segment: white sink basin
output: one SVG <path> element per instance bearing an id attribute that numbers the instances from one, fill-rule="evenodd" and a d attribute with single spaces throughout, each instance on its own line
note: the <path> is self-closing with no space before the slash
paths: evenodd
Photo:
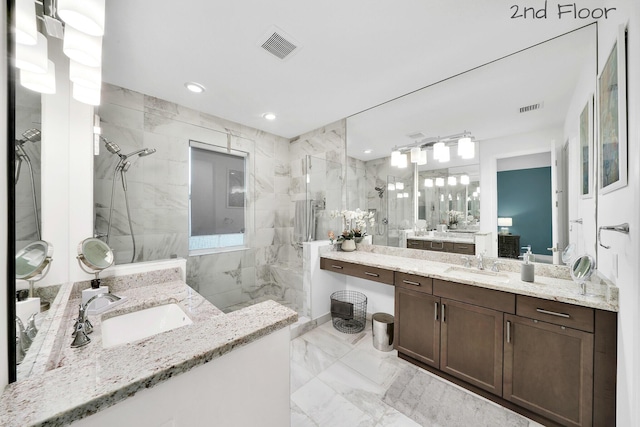
<path id="1" fill-rule="evenodd" d="M 175 304 L 166 304 L 110 318 L 101 322 L 103 348 L 108 348 L 123 344 L 132 342 L 193 323 L 179 305 Z"/>
<path id="2" fill-rule="evenodd" d="M 488 270 L 481 270 L 469 268 L 453 266 L 446 269 L 444 272 L 450 274 L 456 274 L 461 276 L 465 275 L 470 276 L 481 276 L 487 279 L 494 281 L 504 282 L 505 283 L 509 281 L 509 277 L 504 273 L 496 272 Z"/>

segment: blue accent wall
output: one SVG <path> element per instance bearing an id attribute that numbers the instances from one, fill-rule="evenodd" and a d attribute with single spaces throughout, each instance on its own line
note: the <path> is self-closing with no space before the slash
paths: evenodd
<path id="1" fill-rule="evenodd" d="M 498 217 L 511 217 L 514 225 L 508 229 L 511 234 L 520 235 L 520 247 L 531 245 L 533 254 L 551 255 L 547 248 L 552 247 L 552 206 L 551 183 L 551 167 L 535 168 L 497 172 L 497 205 Z"/>

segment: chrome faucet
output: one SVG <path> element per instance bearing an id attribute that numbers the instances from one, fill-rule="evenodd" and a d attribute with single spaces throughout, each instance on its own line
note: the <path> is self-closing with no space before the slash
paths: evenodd
<path id="1" fill-rule="evenodd" d="M 463 262 L 463 267 L 468 268 L 472 267 L 471 266 L 471 259 L 467 256 L 462 256 L 461 259 Z"/>
<path id="2" fill-rule="evenodd" d="M 99 298 L 106 298 L 112 302 L 116 302 L 122 298 L 110 293 L 103 293 L 94 296 L 87 301 L 84 305 L 80 304 L 79 307 L 79 314 L 74 327 L 74 331 L 72 335 L 74 339 L 71 345 L 72 348 L 82 347 L 91 341 L 87 335 L 93 331 L 93 327 L 88 318 L 87 312 L 90 305 L 92 303 Z"/>
<path id="3" fill-rule="evenodd" d="M 477 268 L 480 270 L 484 270 L 484 251 L 483 253 L 479 253 L 476 257 L 478 261 Z"/>
<path id="4" fill-rule="evenodd" d="M 26 328 L 25 328 L 23 323 L 20 318 L 16 316 L 15 320 L 18 327 L 18 342 L 24 353 L 26 354 L 32 343 L 32 339 L 27 332 Z"/>

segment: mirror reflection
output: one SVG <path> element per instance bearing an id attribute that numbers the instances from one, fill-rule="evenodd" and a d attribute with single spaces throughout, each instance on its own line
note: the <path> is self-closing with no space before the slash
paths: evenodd
<path id="1" fill-rule="evenodd" d="M 576 143 L 579 134 L 580 112 L 593 93 L 596 64 L 595 27 L 589 26 L 477 68 L 350 117 L 347 121 L 347 153 L 365 165 L 355 171 L 363 171 L 369 185 L 367 189 L 367 208 L 379 210 L 382 204 L 387 210 L 376 222 L 388 217 L 388 223 L 374 235 L 374 244 L 403 246 L 402 231 L 414 231 L 417 223 L 427 231 L 458 233 L 471 224 L 479 234 L 488 237 L 481 246 L 489 256 L 520 257 L 523 246 L 531 246 L 537 262 L 561 263 L 561 252 L 570 243 L 575 243 L 582 250 L 595 255 L 595 226 L 575 219 L 595 217 L 596 197 L 580 199 L 579 148 Z M 457 163 L 462 160 L 462 141 L 468 137 L 475 146 L 472 162 L 478 169 L 467 171 Z M 399 178 L 405 185 L 402 198 L 388 190 L 381 199 L 373 188 L 390 185 Z M 427 150 L 426 163 L 411 163 L 412 150 Z M 407 163 L 394 161 L 395 151 L 409 159 Z M 447 148 L 446 156 L 436 154 L 440 142 Z M 470 183 L 460 187 L 460 179 L 468 174 Z"/>
<path id="2" fill-rule="evenodd" d="M 41 239 L 40 205 L 41 175 L 41 135 L 40 131 L 41 125 L 41 96 L 37 93 L 16 85 L 15 104 L 15 133 L 17 137 L 15 144 L 15 171 L 14 182 L 15 186 L 16 248 L 22 248 L 30 243 Z"/>

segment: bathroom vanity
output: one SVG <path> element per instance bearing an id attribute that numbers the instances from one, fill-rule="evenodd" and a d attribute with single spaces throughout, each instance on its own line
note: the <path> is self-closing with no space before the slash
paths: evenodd
<path id="1" fill-rule="evenodd" d="M 503 271 L 496 272 L 462 267 L 460 257 L 456 255 L 418 252 L 419 258 L 373 253 L 363 247 L 354 253 L 326 252 L 321 256 L 321 269 L 384 283 L 395 288 L 395 347 L 400 357 L 496 402 L 547 425 L 580 426 L 607 426 L 615 424 L 616 344 L 617 336 L 617 287 L 603 281 L 590 283 L 588 289 L 592 296 L 578 295 L 579 286 L 569 279 L 566 267 L 537 265 L 537 274 L 534 283 L 521 282 L 517 272 L 518 262 L 505 261 Z"/>
<path id="2" fill-rule="evenodd" d="M 90 316 L 94 331 L 89 335 L 91 342 L 79 348 L 71 348 L 71 333 L 83 289 L 89 287 L 89 281 L 62 285 L 45 321 L 42 331 L 40 350 L 36 355 L 30 355 L 28 377 L 6 387 L 0 400 L 0 426 L 52 426 L 65 425 L 108 426 L 124 422 L 133 425 L 200 425 L 214 419 L 224 425 L 261 425 L 280 426 L 289 421 L 289 325 L 297 321 L 297 313 L 271 300 L 225 315 L 186 284 L 179 269 L 173 268 L 151 272 L 103 279 L 113 294 L 127 298 L 125 302 L 99 315 Z M 176 305 L 190 321 L 188 325 L 116 345 L 109 345 L 102 340 L 103 327 L 111 320 L 166 305 Z M 252 402 L 252 411 L 245 411 L 247 402 Z M 263 414 L 270 414 L 266 421 Z"/>

